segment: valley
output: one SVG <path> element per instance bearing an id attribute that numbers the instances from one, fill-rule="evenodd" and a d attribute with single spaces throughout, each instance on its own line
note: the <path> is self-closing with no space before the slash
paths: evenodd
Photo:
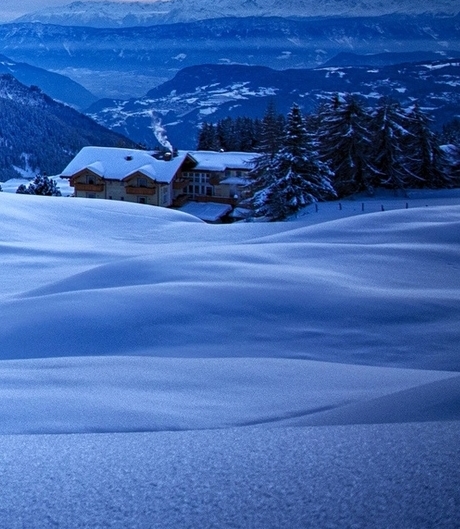
<path id="1" fill-rule="evenodd" d="M 331 17 L 294 19 L 274 17 L 223 18 L 145 27 L 115 28 L 100 28 L 52 25 L 40 23 L 13 23 L 0 25 L 0 53 L 17 62 L 22 62 L 68 76 L 98 97 L 127 98 L 146 95 L 147 91 L 172 78 L 184 67 L 206 64 L 238 64 L 269 67 L 276 70 L 315 68 L 344 51 L 361 54 L 423 52 L 431 54 L 435 52 L 441 57 L 453 57 L 452 50 L 460 50 L 459 16 L 441 17 L 426 14 L 411 17 L 396 14 L 376 17 L 346 18 Z"/>

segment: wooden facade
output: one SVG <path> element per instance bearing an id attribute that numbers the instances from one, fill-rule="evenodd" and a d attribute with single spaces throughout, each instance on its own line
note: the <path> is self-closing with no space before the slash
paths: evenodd
<path id="1" fill-rule="evenodd" d="M 70 178 L 70 184 L 74 189 L 74 193 L 75 197 L 92 198 L 109 199 L 163 206 L 168 207 L 172 205 L 172 186 L 168 183 L 159 182 L 141 173 L 136 173 L 121 180 L 100 177 L 86 169 Z"/>
<path id="2" fill-rule="evenodd" d="M 234 206 L 248 194 L 248 166 L 244 167 L 244 158 L 249 159 L 255 154 L 247 153 L 224 153 L 199 151 L 181 152 L 178 156 L 157 158 L 154 152 L 89 147 L 82 155 L 83 160 L 80 164 L 77 154 L 74 165 L 70 164 L 61 176 L 69 178 L 75 197 L 93 198 L 128 201 L 166 207 L 181 207 L 186 201 L 213 202 Z M 235 165 L 230 164 L 236 159 Z"/>

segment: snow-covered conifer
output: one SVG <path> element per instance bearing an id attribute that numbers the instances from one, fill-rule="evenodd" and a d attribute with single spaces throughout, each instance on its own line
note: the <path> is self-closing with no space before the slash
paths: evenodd
<path id="1" fill-rule="evenodd" d="M 20 184 L 17 189 L 16 192 L 18 194 L 30 194 L 28 188 L 25 184 Z"/>
<path id="2" fill-rule="evenodd" d="M 323 104 L 318 111 L 316 119 L 311 122 L 318 123 L 317 137 L 322 160 L 327 163 L 334 174 L 333 179 L 334 186 L 339 196 L 346 196 L 363 190 L 372 191 L 374 182 L 375 170 L 371 162 L 371 152 L 372 140 L 370 130 L 370 116 L 356 98 L 348 94 L 344 96 L 335 95 L 330 102 Z"/>
<path id="3" fill-rule="evenodd" d="M 414 179 L 409 158 L 410 146 L 414 138 L 409 118 L 399 103 L 388 98 L 381 98 L 373 116 L 373 128 L 374 138 L 373 161 L 378 172 L 378 185 L 395 189 L 405 189 L 410 182 Z"/>
<path id="4" fill-rule="evenodd" d="M 272 159 L 280 148 L 284 132 L 285 120 L 283 116 L 277 112 L 275 102 L 271 99 L 267 106 L 262 122 L 262 126 L 260 142 L 258 150 L 263 153 L 268 154 Z"/>
<path id="5" fill-rule="evenodd" d="M 431 187 L 436 188 L 449 187 L 453 183 L 449 171 L 448 162 L 446 157 L 440 146 L 437 135 L 430 128 L 431 119 L 422 111 L 417 101 L 409 110 L 408 115 L 412 135 L 408 147 L 409 152 L 407 153 L 411 175 L 410 185 L 417 187 Z"/>
<path id="6" fill-rule="evenodd" d="M 313 150 L 311 140 L 307 134 L 302 114 L 298 106 L 294 104 L 289 113 L 284 136 L 280 150 L 273 158 L 267 168 L 268 185 L 255 194 L 253 202 L 256 216 L 265 215 L 275 220 L 285 218 L 311 203 L 320 200 L 334 198 L 336 194 L 330 180 L 332 175 L 327 166 L 319 160 L 318 153 Z"/>
<path id="7" fill-rule="evenodd" d="M 253 167 L 248 176 L 253 180 L 252 189 L 255 199 L 254 206 L 259 215 L 265 215 L 260 210 L 259 205 L 264 209 L 263 205 L 266 201 L 265 190 L 273 183 L 274 175 L 273 160 L 280 149 L 284 132 L 284 118 L 277 113 L 274 101 L 270 100 L 261 123 L 261 127 L 260 142 L 258 148 L 259 156 L 253 160 Z"/>
<path id="8" fill-rule="evenodd" d="M 58 186 L 57 187 L 56 181 L 50 178 L 46 175 L 37 174 L 34 179 L 27 187 L 23 183 L 18 187 L 16 193 L 21 194 L 39 195 L 48 196 L 61 196 L 61 193 Z"/>

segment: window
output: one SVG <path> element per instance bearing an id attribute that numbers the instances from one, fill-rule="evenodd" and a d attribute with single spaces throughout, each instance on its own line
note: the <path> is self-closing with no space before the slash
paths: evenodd
<path id="1" fill-rule="evenodd" d="M 137 187 L 147 187 L 147 179 L 144 177 L 138 177 L 137 180 Z"/>
<path id="2" fill-rule="evenodd" d="M 147 203 L 146 202 L 146 198 L 144 197 L 138 197 L 138 203 L 143 204 Z"/>
<path id="3" fill-rule="evenodd" d="M 169 190 L 167 186 L 164 186 L 162 189 L 162 204 L 165 205 L 168 203 L 169 194 Z"/>

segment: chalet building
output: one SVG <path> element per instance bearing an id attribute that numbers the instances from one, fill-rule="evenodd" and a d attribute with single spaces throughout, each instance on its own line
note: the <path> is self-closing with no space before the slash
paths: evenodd
<path id="1" fill-rule="evenodd" d="M 235 206 L 240 199 L 246 197 L 249 181 L 247 176 L 251 166 L 251 162 L 257 154 L 251 153 L 241 153 L 197 151 L 180 151 L 173 154 L 129 149 L 98 147 L 84 147 L 67 166 L 60 176 L 68 179 L 76 197 L 122 200 L 165 207 L 180 207 L 189 201 L 202 202 L 215 202 Z"/>
<path id="2" fill-rule="evenodd" d="M 69 178 L 70 184 L 74 189 L 74 195 L 78 197 L 121 200 L 166 207 L 173 205 L 174 195 L 174 184 L 180 182 L 180 169 L 188 155 L 184 152 L 169 160 L 155 158 L 151 152 L 131 149 L 95 147 L 84 147 L 75 157 L 64 170 L 60 176 L 64 178 Z"/>
<path id="3" fill-rule="evenodd" d="M 190 151 L 189 155 L 192 160 L 192 165 L 188 160 L 182 169 L 182 177 L 190 182 L 184 190 L 188 200 L 226 203 L 235 206 L 241 198 L 246 198 L 250 182 L 247 175 L 252 166 L 253 159 L 258 155 L 254 153 L 232 152 L 194 151 Z"/>

